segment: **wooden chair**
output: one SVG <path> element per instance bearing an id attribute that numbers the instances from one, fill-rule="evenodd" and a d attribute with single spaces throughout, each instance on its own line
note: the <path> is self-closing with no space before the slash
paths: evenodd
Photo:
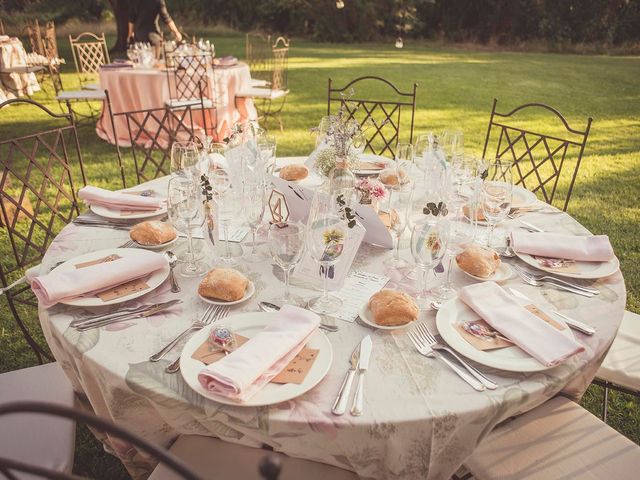
<path id="1" fill-rule="evenodd" d="M 59 231 L 79 213 L 79 207 L 75 192 L 76 180 L 86 185 L 86 178 L 75 124 L 68 104 L 68 114 L 56 114 L 37 102 L 26 99 L 13 99 L 0 104 L 0 110 L 13 105 L 30 105 L 45 113 L 43 120 L 56 122 L 56 127 L 49 126 L 41 131 L 21 137 L 0 140 L 0 182 L 1 218 L 6 236 L 5 244 L 11 249 L 0 263 L 0 279 L 4 288 L 19 276 L 21 281 L 4 292 L 10 311 L 41 364 L 45 358 L 52 359 L 46 349 L 38 344 L 31 334 L 23 316 L 28 312 L 30 320 L 37 326 L 37 303 L 29 287 L 22 278 L 28 268 L 37 266 L 41 261 L 48 247 Z"/>
<path id="2" fill-rule="evenodd" d="M 494 100 L 483 152 L 483 159 L 505 159 L 514 163 L 513 171 L 515 183 L 537 194 L 542 200 L 566 211 L 572 194 L 592 121 L 589 116 L 585 130 L 571 128 L 566 120 L 555 108 L 539 103 L 531 103 L 519 106 L 507 113 L 496 112 L 497 99 Z M 550 135 L 519 127 L 519 112 L 533 112 L 541 110 L 551 112 L 555 120 L 560 119 L 562 134 Z M 575 160 L 567 159 L 569 150 L 575 151 Z"/>
<path id="3" fill-rule="evenodd" d="M 153 109 L 119 112 L 113 112 L 108 92 L 106 92 L 107 105 L 116 146 L 119 166 L 123 187 L 127 187 L 127 170 L 123 154 L 123 148 L 130 147 L 136 183 L 138 184 L 170 173 L 171 157 L 171 146 L 177 141 L 197 141 L 202 140 L 195 134 L 193 108 L 189 105 L 174 109 L 167 106 Z M 119 130 L 116 126 L 126 127 L 126 131 Z"/>
<path id="4" fill-rule="evenodd" d="M 101 66 L 110 62 L 108 50 L 104 33 L 99 36 L 89 32 L 85 32 L 75 37 L 69 34 L 69 39 L 74 59 L 76 70 L 80 79 L 81 88 L 91 90 L 100 90 L 99 84 L 95 83 Z"/>
<path id="5" fill-rule="evenodd" d="M 343 87 L 334 87 L 330 77 L 328 81 L 327 114 L 332 115 L 332 104 L 343 105 L 350 119 L 355 119 L 362 126 L 366 140 L 365 149 L 374 154 L 394 156 L 396 144 L 401 141 L 401 121 L 406 116 L 410 116 L 408 142 L 412 144 L 416 103 L 417 82 L 413 84 L 413 89 L 409 92 L 402 92 L 392 83 L 385 79 L 374 76 L 364 76 L 353 80 Z M 402 113 L 405 109 L 410 109 L 410 115 Z M 379 93 L 383 99 L 375 99 Z"/>

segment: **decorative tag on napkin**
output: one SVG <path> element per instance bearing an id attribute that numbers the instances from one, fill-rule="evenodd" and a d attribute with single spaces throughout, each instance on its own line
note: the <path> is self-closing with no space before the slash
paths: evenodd
<path id="1" fill-rule="evenodd" d="M 544 268 L 567 273 L 574 273 L 578 272 L 575 261 L 571 260 L 555 258 L 538 256 L 533 256 L 540 266 Z"/>
<path id="2" fill-rule="evenodd" d="M 301 384 L 306 377 L 317 357 L 319 350 L 305 347 L 278 375 L 271 380 L 271 383 L 285 384 L 290 383 L 297 384 Z M 225 350 L 220 345 L 214 344 L 207 339 L 202 345 L 200 345 L 192 355 L 193 359 L 203 362 L 205 365 L 209 365 L 219 360 L 225 356 Z M 234 333 L 235 341 L 235 349 L 247 342 L 248 338 Z"/>
<path id="3" fill-rule="evenodd" d="M 146 278 L 138 278 L 102 291 L 96 294 L 95 295 L 103 301 L 109 301 L 129 295 L 149 288 L 149 286 L 146 282 Z M 123 258 L 115 254 L 113 254 L 106 257 L 74 265 L 76 269 L 79 269 L 100 264 L 114 261 Z"/>
<path id="4" fill-rule="evenodd" d="M 123 258 L 115 254 L 112 254 L 102 258 L 90 261 L 77 264 L 75 266 L 76 269 L 79 269 L 91 266 L 100 264 L 114 261 Z"/>
<path id="5" fill-rule="evenodd" d="M 137 196 L 155 197 L 157 195 L 152 191 L 147 190 L 143 191 L 139 191 L 121 192 L 122 193 Z M 139 214 L 141 213 L 141 210 L 129 209 L 127 210 L 120 210 L 120 215 L 124 217 L 125 216 L 129 216 Z M 153 214 L 153 210 L 148 213 Z M 158 209 L 158 211 L 162 209 Z"/>

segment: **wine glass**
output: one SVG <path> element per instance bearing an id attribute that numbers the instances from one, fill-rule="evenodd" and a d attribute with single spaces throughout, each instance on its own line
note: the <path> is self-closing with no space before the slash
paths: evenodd
<path id="1" fill-rule="evenodd" d="M 486 177 L 482 184 L 480 201 L 483 214 L 489 226 L 489 231 L 487 239 L 487 246 L 491 248 L 493 235 L 496 225 L 505 219 L 509 212 L 511 207 L 513 186 L 512 179 L 512 163 L 504 161 L 498 161 L 488 165 L 486 172 Z"/>
<path id="2" fill-rule="evenodd" d="M 265 255 L 257 250 L 257 232 L 262 223 L 266 205 L 266 189 L 264 184 L 260 182 L 256 183 L 246 184 L 243 197 L 244 203 L 243 209 L 252 234 L 252 244 L 251 252 L 243 258 L 249 262 L 254 263 L 259 262 L 265 259 Z"/>
<path id="3" fill-rule="evenodd" d="M 428 274 L 431 269 L 438 265 L 444 255 L 447 248 L 448 238 L 448 225 L 446 221 L 436 218 L 429 218 L 415 225 L 412 231 L 411 240 L 411 252 L 416 265 L 421 271 L 421 291 L 416 298 L 419 308 L 423 310 L 428 310 L 431 305 L 431 299 L 428 290 Z"/>
<path id="4" fill-rule="evenodd" d="M 442 144 L 441 146 L 445 156 L 450 163 L 464 154 L 464 136 L 462 131 L 458 130 L 444 130 L 442 136 Z"/>
<path id="5" fill-rule="evenodd" d="M 268 236 L 268 241 L 272 257 L 276 263 L 283 271 L 285 279 L 285 290 L 283 295 L 275 299 L 274 303 L 282 305 L 288 304 L 293 305 L 302 305 L 302 299 L 290 293 L 290 273 L 301 259 L 305 244 L 305 228 L 301 224 L 293 223 L 275 223 L 270 226 Z"/>
<path id="6" fill-rule="evenodd" d="M 415 144 L 414 151 L 414 162 L 417 168 L 423 172 L 424 181 L 426 182 L 427 174 L 439 166 L 439 160 L 441 160 L 442 152 L 441 148 L 439 146 L 439 137 L 433 132 L 419 135 Z"/>
<path id="7" fill-rule="evenodd" d="M 182 177 L 174 177 L 169 182 L 167 202 L 169 219 L 174 227 L 178 230 L 185 232 L 187 236 L 187 261 L 179 268 L 179 273 L 187 277 L 193 277 L 202 275 L 206 272 L 206 268 L 204 264 L 196 261 L 193 249 L 193 230 L 202 227 L 205 218 L 201 190 L 199 182 L 195 179 Z"/>
<path id="8" fill-rule="evenodd" d="M 215 195 L 218 211 L 218 220 L 223 232 L 223 238 L 225 246 L 224 251 L 224 255 L 217 260 L 217 263 L 227 266 L 234 266 L 237 262 L 235 258 L 231 254 L 229 238 L 229 230 L 232 224 L 237 220 L 240 215 L 243 204 L 242 188 L 229 183 L 224 190 L 220 189 L 218 194 Z"/>
<path id="9" fill-rule="evenodd" d="M 409 185 L 402 188 L 390 189 L 387 202 L 382 208 L 383 218 L 387 218 L 387 225 L 394 239 L 394 248 L 392 257 L 384 261 L 384 265 L 391 268 L 399 269 L 407 266 L 407 262 L 400 258 L 399 251 L 400 238 L 407 225 L 408 212 L 413 192 Z"/>
<path id="10" fill-rule="evenodd" d="M 275 136 L 269 135 L 263 135 L 257 138 L 257 146 L 262 167 L 262 173 L 264 176 L 265 183 L 269 175 L 271 175 L 275 169 L 276 161 L 276 149 L 277 145 Z"/>
<path id="11" fill-rule="evenodd" d="M 189 141 L 190 142 L 176 142 L 172 145 L 171 152 L 171 175 L 192 176 L 198 176 L 198 166 L 200 158 L 199 157 L 197 145 L 193 142 Z"/>
<path id="12" fill-rule="evenodd" d="M 414 148 L 412 144 L 408 143 L 398 143 L 396 147 L 396 151 L 394 157 L 396 173 L 398 177 L 399 184 L 403 184 L 404 174 L 403 168 L 406 168 L 407 164 L 413 161 L 414 155 Z"/>
<path id="13" fill-rule="evenodd" d="M 344 250 L 348 234 L 346 224 L 340 216 L 336 215 L 319 216 L 309 223 L 307 239 L 307 247 L 313 259 L 319 263 L 319 273 L 323 278 L 323 292 L 321 296 L 313 298 L 308 302 L 308 309 L 320 314 L 332 314 L 342 306 L 342 300 L 338 297 L 328 293 L 327 285 L 329 278 L 333 278 L 335 266 Z"/>

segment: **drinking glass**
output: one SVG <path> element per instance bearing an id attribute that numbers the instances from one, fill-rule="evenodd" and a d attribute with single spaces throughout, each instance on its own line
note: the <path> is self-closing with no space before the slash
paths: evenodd
<path id="1" fill-rule="evenodd" d="M 463 132 L 459 130 L 444 130 L 442 136 L 442 143 L 441 147 L 444 153 L 446 158 L 450 163 L 464 154 L 464 139 Z"/>
<path id="2" fill-rule="evenodd" d="M 496 225 L 505 219 L 509 212 L 511 207 L 513 186 L 512 179 L 512 163 L 503 161 L 498 162 L 487 165 L 486 177 L 482 184 L 480 200 L 483 214 L 489 226 L 489 231 L 487 239 L 487 246 L 491 248 L 493 235 Z"/>
<path id="3" fill-rule="evenodd" d="M 203 199 L 200 185 L 198 180 L 192 178 L 178 177 L 174 177 L 169 182 L 167 202 L 169 219 L 173 225 L 177 230 L 185 232 L 187 236 L 187 261 L 179 269 L 179 273 L 187 277 L 193 277 L 202 275 L 206 272 L 206 268 L 204 264 L 196 261 L 193 249 L 193 230 L 202 227 L 205 218 L 203 206 Z"/>
<path id="4" fill-rule="evenodd" d="M 224 255 L 217 260 L 217 263 L 228 266 L 233 266 L 237 263 L 236 259 L 232 256 L 229 243 L 229 230 L 231 226 L 240 216 L 243 205 L 243 201 L 242 188 L 229 184 L 225 191 L 215 196 L 218 210 L 218 221 L 223 233 L 223 239 L 225 244 Z"/>
<path id="5" fill-rule="evenodd" d="M 301 224 L 293 223 L 275 223 L 270 226 L 268 236 L 268 241 L 272 257 L 276 263 L 283 271 L 285 279 L 285 290 L 283 295 L 275 299 L 274 303 L 282 305 L 286 304 L 295 305 L 302 305 L 302 299 L 290 293 L 290 272 L 297 264 L 301 259 L 305 244 L 305 229 Z"/>
<path id="6" fill-rule="evenodd" d="M 439 137 L 433 132 L 419 135 L 417 138 L 414 149 L 414 161 L 418 169 L 423 172 L 424 181 L 426 182 L 427 173 L 439 166 L 438 160 L 442 161 L 442 151 L 439 145 Z"/>
<path id="7" fill-rule="evenodd" d="M 412 189 L 408 185 L 404 188 L 390 189 L 387 203 L 382 207 L 382 212 L 388 214 L 388 220 L 387 225 L 394 239 L 394 248 L 392 257 L 384 261 L 384 265 L 391 268 L 399 269 L 408 266 L 407 262 L 400 258 L 399 251 L 400 238 L 407 225 L 408 210 L 411 203 L 412 193 Z"/>
<path id="8" fill-rule="evenodd" d="M 274 173 L 276 162 L 276 151 L 277 143 L 274 135 L 264 135 L 259 137 L 258 136 L 257 145 L 262 169 L 261 173 L 264 177 L 262 181 L 267 182 L 268 176 Z"/>
<path id="9" fill-rule="evenodd" d="M 416 298 L 419 308 L 423 310 L 428 310 L 431 306 L 431 298 L 428 291 L 428 275 L 429 271 L 439 264 L 446 251 L 448 240 L 448 226 L 447 221 L 435 218 L 424 220 L 414 226 L 411 237 L 411 252 L 416 265 L 421 271 L 421 291 Z"/>
<path id="10" fill-rule="evenodd" d="M 171 175 L 192 176 L 199 177 L 198 166 L 200 160 L 197 145 L 193 142 L 176 142 L 172 145 L 171 152 Z"/>
<path id="11" fill-rule="evenodd" d="M 408 143 L 398 143 L 396 147 L 396 151 L 394 157 L 396 173 L 398 177 L 399 183 L 402 183 L 402 180 L 405 176 L 400 174 L 403 173 L 403 169 L 407 169 L 407 164 L 413 161 L 414 155 L 414 149 L 412 144 Z"/>
<path id="12" fill-rule="evenodd" d="M 266 206 L 266 189 L 264 183 L 254 183 L 245 185 L 245 189 L 243 197 L 244 203 L 244 210 L 247 221 L 251 230 L 252 238 L 252 244 L 251 252 L 243 258 L 249 262 L 254 263 L 259 262 L 265 259 L 265 255 L 257 250 L 257 232 L 262 223 L 263 218 Z"/>
<path id="13" fill-rule="evenodd" d="M 334 277 L 334 268 L 344 250 L 348 235 L 347 226 L 341 217 L 337 215 L 330 215 L 313 219 L 308 227 L 307 246 L 312 258 L 320 264 L 319 273 L 323 278 L 323 292 L 321 296 L 312 298 L 308 303 L 308 309 L 320 314 L 332 314 L 342 306 L 342 300 L 338 297 L 327 292 L 328 279 Z"/>

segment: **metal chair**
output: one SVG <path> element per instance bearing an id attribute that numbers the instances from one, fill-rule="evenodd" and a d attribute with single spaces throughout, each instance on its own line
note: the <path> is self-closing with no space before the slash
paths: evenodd
<path id="1" fill-rule="evenodd" d="M 505 114 L 496 112 L 497 99 L 494 100 L 483 152 L 483 158 L 496 159 L 506 159 L 514 163 L 515 183 L 539 195 L 546 203 L 557 206 L 566 211 L 571 197 L 593 118 L 588 118 L 585 130 L 572 129 L 560 112 L 549 106 L 539 103 L 530 103 L 522 105 Z M 558 135 L 549 135 L 519 127 L 516 114 L 523 111 L 529 112 L 541 109 L 550 112 L 561 121 L 563 133 Z M 575 151 L 575 160 L 569 160 L 566 155 L 570 149 Z M 571 169 L 569 175 L 561 175 L 565 169 Z M 489 151 L 490 144 L 494 144 L 496 149 Z"/>
<path id="2" fill-rule="evenodd" d="M 92 81 L 95 82 L 101 66 L 110 62 L 108 50 L 104 33 L 99 36 L 89 32 L 85 32 L 75 37 L 69 34 L 69 39 L 74 59 L 75 66 L 80 80 L 81 89 L 96 90 L 101 89 L 97 83 L 88 83 Z"/>
<path id="3" fill-rule="evenodd" d="M 345 110 L 349 119 L 355 119 L 362 126 L 366 140 L 365 150 L 378 155 L 395 155 L 395 146 L 401 139 L 401 122 L 408 114 L 403 115 L 403 110 L 410 109 L 410 125 L 408 139 L 409 144 L 413 142 L 413 134 L 416 103 L 417 83 L 413 83 L 413 89 L 409 92 L 402 92 L 391 82 L 383 78 L 375 76 L 364 76 L 353 80 L 343 87 L 339 88 L 333 86 L 332 79 L 328 80 L 327 114 L 331 116 L 332 104 L 344 105 Z M 384 100 L 370 98 L 379 92 L 384 96 Z"/>
<path id="4" fill-rule="evenodd" d="M 55 35 L 55 24 L 51 21 L 46 23 L 45 32 L 45 37 L 43 38 L 38 20 L 27 21 L 22 31 L 27 37 L 32 53 L 39 55 L 43 58 L 43 63 L 24 67 L 17 67 L 21 70 L 16 73 L 35 73 L 39 83 L 46 93 L 45 85 L 48 76 L 56 95 L 63 89 L 59 68 L 59 64 L 65 61 L 58 56 L 57 43 Z"/>
<path id="5" fill-rule="evenodd" d="M 47 114 L 46 121 L 63 120 L 64 126 L 48 127 L 38 132 L 21 137 L 0 140 L 0 190 L 1 218 L 6 236 L 4 242 L 10 247 L 11 255 L 7 254 L 0 263 L 0 281 L 3 287 L 7 287 L 18 277 L 22 280 L 4 292 L 10 310 L 30 347 L 34 351 L 39 363 L 43 363 L 43 358 L 52 359 L 47 350 L 34 339 L 23 316 L 25 309 L 37 326 L 37 301 L 22 278 L 26 270 L 40 263 L 49 245 L 58 232 L 80 212 L 74 182 L 79 180 L 86 186 L 86 178 L 75 124 L 69 106 L 67 114 L 56 114 L 37 102 L 26 99 L 13 99 L 0 104 L 0 110 L 11 105 L 32 105 Z"/>
<path id="6" fill-rule="evenodd" d="M 268 85 L 271 80 L 268 66 L 271 60 L 272 52 L 271 36 L 258 33 L 247 33 L 245 45 L 245 59 L 251 71 L 250 87 L 264 87 Z"/>
<path id="7" fill-rule="evenodd" d="M 153 109 L 119 112 L 113 112 L 108 92 L 105 91 L 112 130 L 115 139 L 119 166 L 123 187 L 127 187 L 127 171 L 122 151 L 123 147 L 131 147 L 131 152 L 136 182 L 140 183 L 170 174 L 171 156 L 171 147 L 177 141 L 202 141 L 195 133 L 193 113 L 193 107 L 189 105 L 173 109 L 167 106 Z M 126 128 L 126 131 L 118 130 L 117 125 Z"/>

